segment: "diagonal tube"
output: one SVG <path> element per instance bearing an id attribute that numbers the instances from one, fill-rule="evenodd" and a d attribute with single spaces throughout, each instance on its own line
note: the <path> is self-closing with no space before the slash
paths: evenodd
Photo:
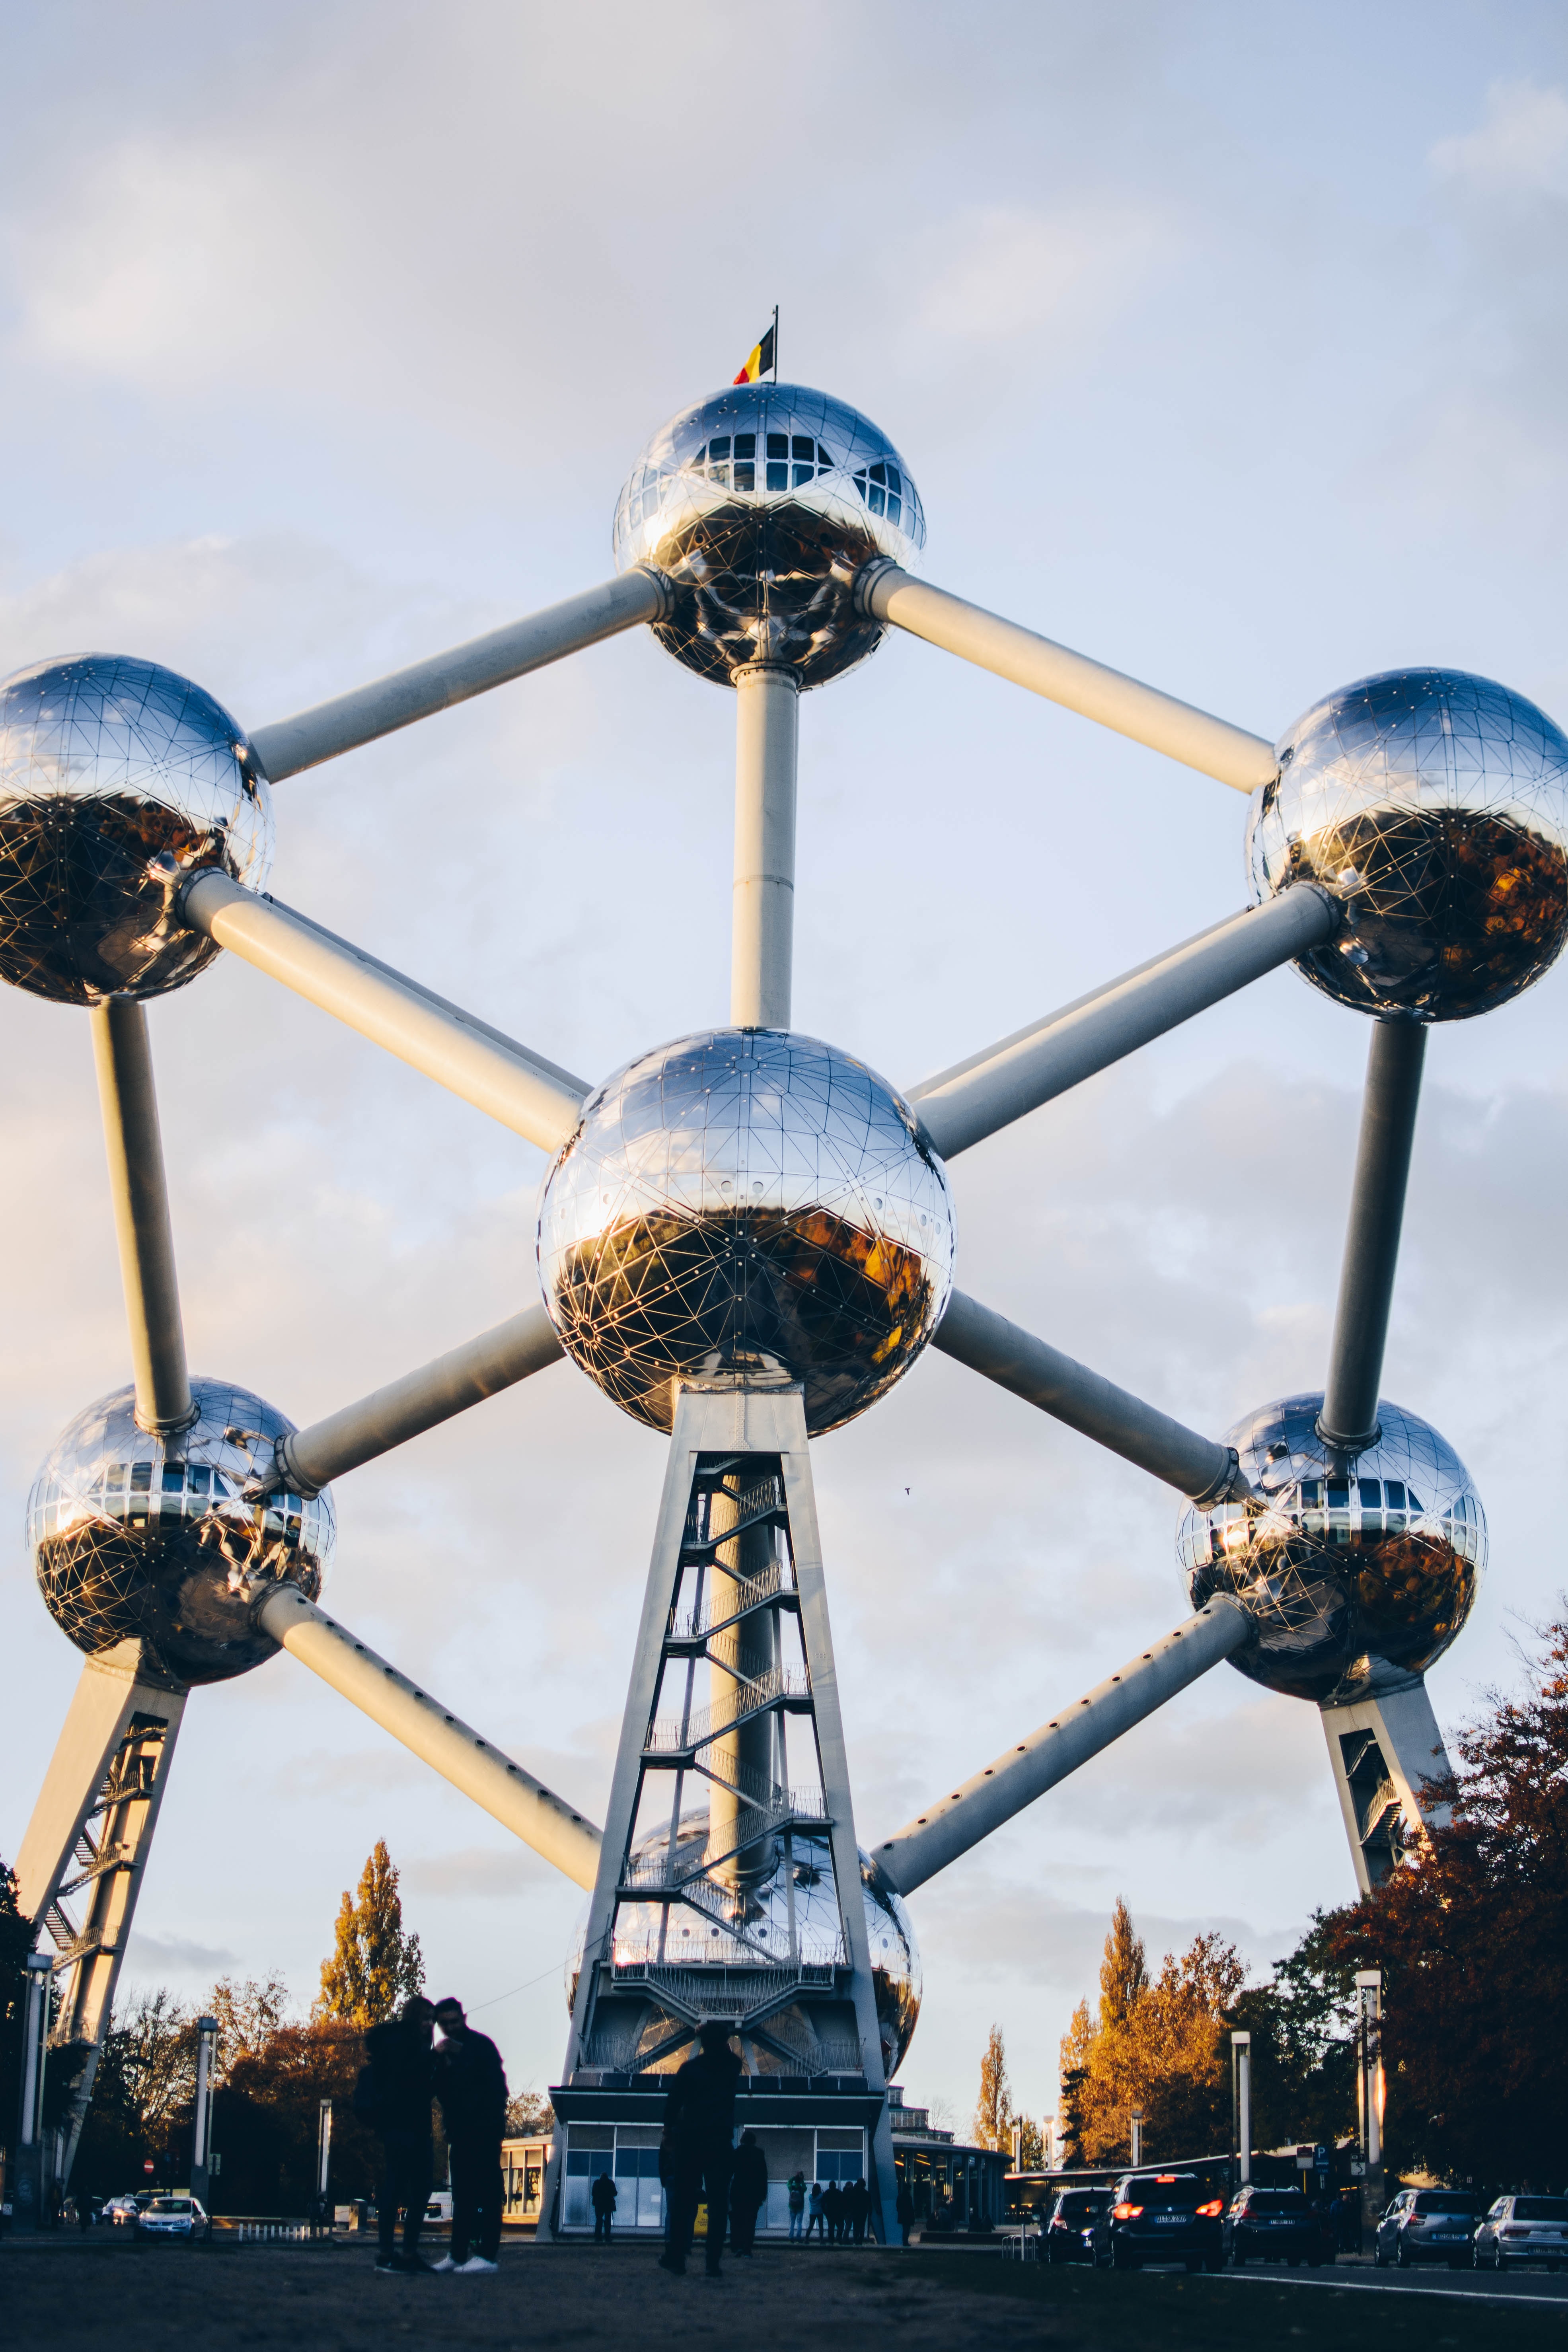
<path id="1" fill-rule="evenodd" d="M 195 1417 L 189 1382 L 155 1090 L 144 1006 L 132 996 L 115 995 L 94 1006 L 89 1016 L 132 1358 L 137 1423 L 150 1432 L 174 1432 L 188 1426 Z"/>
<path id="2" fill-rule="evenodd" d="M 1426 1027 L 1415 1022 L 1375 1022 L 1370 1046 L 1355 1173 L 1337 1306 L 1329 1377 L 1317 1428 L 1327 1444 L 1352 1453 L 1373 1443 L 1378 1432 L 1377 1404 L 1423 1070 Z"/>
<path id="3" fill-rule="evenodd" d="M 871 1851 L 880 1877 L 906 1895 L 968 1851 L 1215 1665 L 1246 1646 L 1251 1636 L 1250 1622 L 1237 1602 L 1218 1596 L 1194 1615 L 1079 1700 Z"/>
<path id="4" fill-rule="evenodd" d="M 1247 793 L 1273 780 L 1279 765 L 1270 742 L 912 576 L 885 558 L 861 571 L 855 583 L 855 604 L 863 614 L 897 626 Z"/>
<path id="5" fill-rule="evenodd" d="M 553 1153 L 575 1130 L 587 1085 L 290 908 L 242 888 L 217 869 L 203 868 L 182 886 L 175 899 L 180 919 L 521 1135 Z"/>
<path id="6" fill-rule="evenodd" d="M 246 1489 L 255 1498 L 282 1486 L 309 1496 L 347 1472 L 378 1457 L 562 1359 L 564 1351 L 543 1305 L 536 1305 L 326 1418 L 279 1440 L 272 1466 Z"/>
<path id="7" fill-rule="evenodd" d="M 574 597 L 282 720 L 254 730 L 250 743 L 269 781 L 277 782 L 636 625 L 659 617 L 666 608 L 668 590 L 660 575 L 639 566 Z"/>
<path id="8" fill-rule="evenodd" d="M 955 1289 L 931 1344 L 1201 1504 L 1244 1499 L 1252 1490 L 1239 1470 L 1237 1451 L 1200 1435 L 1007 1321 L 1005 1318 Z"/>
<path id="9" fill-rule="evenodd" d="M 316 1607 L 290 1582 L 274 1587 L 254 1613 L 266 1633 L 580 1886 L 592 1888 L 598 1865 L 600 1832 L 523 1768 L 511 1761 Z"/>
<path id="10" fill-rule="evenodd" d="M 1310 884 L 1294 886 L 1261 905 L 1235 915 L 1068 1005 L 906 1091 L 939 1155 L 950 1159 L 1332 935 L 1341 916 L 1331 896 Z"/>

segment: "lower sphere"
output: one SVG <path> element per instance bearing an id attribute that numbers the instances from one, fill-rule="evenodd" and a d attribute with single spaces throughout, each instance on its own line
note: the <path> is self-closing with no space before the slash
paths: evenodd
<path id="1" fill-rule="evenodd" d="M 253 1506 L 240 1493 L 251 1475 L 272 1467 L 275 1442 L 295 1425 L 246 1388 L 208 1379 L 192 1379 L 197 1420 L 181 1433 L 149 1434 L 134 1420 L 134 1390 L 123 1389 L 91 1404 L 67 1427 L 38 1474 L 28 1500 L 27 1541 L 38 1584 L 49 1612 L 76 1646 L 91 1656 L 130 1638 L 142 1641 L 147 1662 L 179 1683 L 193 1685 L 226 1680 L 265 1661 L 279 1646 L 253 1622 L 253 1605 L 268 1584 L 288 1577 L 311 1601 L 318 1597 L 335 1542 L 335 1517 L 330 1492 L 308 1499 L 278 1491 Z"/>
<path id="2" fill-rule="evenodd" d="M 1226 1433 L 1258 1500 L 1185 1510 L 1178 1528 L 1178 1553 L 1194 1610 L 1220 1593 L 1240 1601 L 1256 1628 L 1254 1644 L 1233 1661 L 1242 1672 L 1270 1689 L 1318 1702 L 1341 1704 L 1397 1687 L 1434 1664 L 1454 1642 L 1470 1612 L 1486 1560 L 1487 1524 L 1469 1474 L 1451 1447 L 1429 1424 L 1386 1401 L 1379 1401 L 1379 1439 L 1353 1457 L 1327 1446 L 1315 1429 L 1323 1397 L 1310 1393 L 1261 1408 Z"/>
<path id="3" fill-rule="evenodd" d="M 842 1936 L 826 1829 L 795 1828 L 787 1863 L 782 1839 L 776 1842 L 770 1868 L 757 1884 L 732 1895 L 711 1879 L 695 1879 L 692 1903 L 666 1906 L 623 1901 L 616 1916 L 613 1964 L 629 1971 L 655 1965 L 689 1971 L 693 1987 L 687 2004 L 704 2011 L 703 1972 L 714 1970 L 712 2013 L 722 2015 L 725 1978 L 739 1967 L 789 1963 L 792 1953 L 788 1869 L 794 1872 L 795 1953 L 802 1963 L 833 1965 L 841 1952 Z M 920 2013 L 922 1980 L 918 1944 L 905 1901 L 881 1879 L 869 1855 L 858 1855 L 884 2072 L 891 2080 L 908 2052 Z M 800 2052 L 798 2067 L 760 2042 L 753 2055 L 760 2074 L 812 2071 L 811 2031 L 794 2010 L 770 2017 L 764 2030 L 773 2040 Z M 681 1816 L 676 1843 L 676 1866 L 699 1864 L 710 1832 L 706 1810 L 694 1810 Z M 663 1867 L 668 1832 L 659 1829 L 634 1843 L 627 1875 L 634 1878 L 639 1865 Z M 566 1971 L 567 2008 L 574 2005 L 588 1920 L 584 1909 Z M 601 2051 L 598 2061 L 622 2071 L 637 2071 L 637 2051 L 628 2044 Z M 668 2035 L 655 2018 L 637 2038 L 650 2046 Z M 818 2068 L 824 2072 L 858 2072 L 858 2064 Z"/>

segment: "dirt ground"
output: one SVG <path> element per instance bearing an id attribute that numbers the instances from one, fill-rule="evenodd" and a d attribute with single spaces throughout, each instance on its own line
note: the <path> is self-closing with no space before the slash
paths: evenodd
<path id="1" fill-rule="evenodd" d="M 376 2274 L 372 2244 L 183 2247 L 64 2239 L 0 2245 L 0 2336 L 7 2344 L 68 2352 L 169 2352 L 185 2342 L 203 2352 L 279 2346 L 295 2352 L 396 2352 L 404 2338 L 496 2352 L 544 2352 L 560 2346 L 624 2347 L 679 2331 L 679 2347 L 743 2344 L 752 2352 L 877 2352 L 896 2338 L 900 2352 L 962 2352 L 1046 2347 L 1056 2352 L 1425 2352 L 1437 2345 L 1474 2352 L 1518 2352 L 1563 2344 L 1563 2313 L 1469 2305 L 1160 2274 L 1131 2276 L 1024 2267 L 993 2254 L 763 2249 L 749 2262 L 728 2257 L 722 2280 L 662 2273 L 650 2246 L 503 2248 L 499 2273 L 484 2278 Z"/>

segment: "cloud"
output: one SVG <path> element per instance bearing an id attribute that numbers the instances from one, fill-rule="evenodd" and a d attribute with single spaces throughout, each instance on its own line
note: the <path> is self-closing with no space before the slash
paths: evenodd
<path id="1" fill-rule="evenodd" d="M 125 1967 L 133 1978 L 197 1979 L 209 1985 L 218 1975 L 241 1964 L 237 1954 L 227 1948 L 208 1946 L 193 1939 L 139 1929 L 132 1930 L 126 1948 Z"/>
<path id="2" fill-rule="evenodd" d="M 1476 131 L 1438 141 L 1430 151 L 1430 163 L 1440 178 L 1459 183 L 1478 194 L 1568 200 L 1568 96 L 1557 86 L 1543 88 L 1525 80 L 1495 81 L 1489 89 L 1485 121 Z"/>
<path id="3" fill-rule="evenodd" d="M 1132 300 L 1149 270 L 1176 249 L 1178 239 L 1170 220 L 1141 206 L 1113 204 L 1100 210 L 1070 204 L 1047 213 L 1004 206 L 974 207 L 954 219 L 934 240 L 916 306 L 920 331 L 953 341 L 1005 345 L 1035 341 L 1045 328 L 1089 333 Z"/>

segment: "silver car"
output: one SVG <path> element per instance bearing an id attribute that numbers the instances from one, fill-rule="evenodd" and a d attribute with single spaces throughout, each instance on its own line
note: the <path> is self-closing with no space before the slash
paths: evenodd
<path id="1" fill-rule="evenodd" d="M 183 2238 L 189 2242 L 210 2239 L 212 2223 L 204 2207 L 194 2196 L 174 2193 L 154 2197 L 142 2210 L 140 2218 L 140 2231 L 142 2235 Z"/>
<path id="2" fill-rule="evenodd" d="M 1473 2243 L 1472 2259 L 1475 2266 L 1501 2271 L 1507 2263 L 1544 2262 L 1549 2271 L 1557 2272 L 1568 2257 L 1568 2198 L 1510 2194 L 1496 2200 L 1479 2225 Z"/>
<path id="3" fill-rule="evenodd" d="M 1476 2200 L 1461 2191 L 1406 2189 L 1394 2197 L 1378 2226 L 1373 2245 L 1374 2263 L 1380 2267 L 1392 2263 L 1404 2269 L 1418 2263 L 1446 2261 L 1452 2267 L 1468 2267 L 1471 2261 L 1471 2239 L 1479 2217 Z"/>

